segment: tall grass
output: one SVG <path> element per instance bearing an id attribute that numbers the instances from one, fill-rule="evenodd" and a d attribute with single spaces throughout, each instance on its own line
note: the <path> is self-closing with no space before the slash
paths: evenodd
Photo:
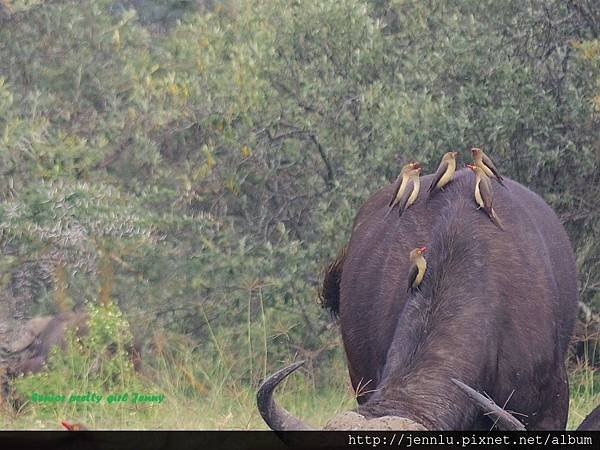
<path id="1" fill-rule="evenodd" d="M 259 313 L 254 319 L 248 312 L 246 324 L 242 324 L 246 336 L 242 341 L 230 328 L 215 329 L 202 309 L 209 341 L 200 343 L 186 336 L 161 330 L 155 332 L 149 345 L 150 351 L 144 355 L 143 370 L 134 377 L 122 376 L 120 385 L 105 390 L 100 385 L 107 380 L 96 380 L 97 374 L 92 368 L 96 359 L 92 351 L 81 352 L 81 348 L 70 347 L 65 351 L 55 350 L 51 361 L 53 368 L 47 372 L 19 379 L 14 382 L 22 401 L 16 411 L 4 404 L 0 418 L 0 429 L 55 429 L 60 427 L 60 421 L 65 419 L 83 422 L 93 429 L 206 429 L 213 430 L 234 429 L 241 430 L 267 428 L 256 409 L 256 389 L 267 374 L 268 366 L 284 365 L 293 359 L 269 361 L 276 354 L 269 342 L 279 333 L 269 329 L 261 298 Z M 340 347 L 321 360 L 308 362 L 311 369 L 301 369 L 278 388 L 278 398 L 285 407 L 319 425 L 338 412 L 352 407 L 354 401 L 341 351 Z M 31 392 L 64 394 L 68 397 L 72 392 L 100 392 L 104 398 L 99 404 L 49 403 L 35 403 L 30 400 Z M 166 400 L 160 403 L 134 404 L 127 402 L 106 403 L 106 397 L 117 392 L 143 392 L 166 395 Z M 53 389 L 52 379 L 56 382 L 57 389 Z M 332 332 L 332 339 L 338 339 Z"/>
<path id="2" fill-rule="evenodd" d="M 275 354 L 271 341 L 274 332 L 267 327 L 268 320 L 262 308 L 256 320 L 249 313 L 247 323 L 243 324 L 245 348 L 239 345 L 240 340 L 232 340 L 228 330 L 213 329 L 205 314 L 210 342 L 198 343 L 188 337 L 163 331 L 156 332 L 152 338 L 151 353 L 146 356 L 142 372 L 133 377 L 122 377 L 119 389 L 125 392 L 133 390 L 165 394 L 166 400 L 159 404 L 101 403 L 82 406 L 66 403 L 47 408 L 26 400 L 16 412 L 5 405 L 0 416 L 0 429 L 59 429 L 61 419 L 80 421 L 95 429 L 187 429 L 230 430 L 267 429 L 256 408 L 255 398 L 256 390 L 268 367 L 283 365 L 290 361 L 270 361 L 270 350 Z M 336 413 L 355 407 L 354 393 L 350 387 L 346 364 L 337 334 L 334 329 L 330 337 L 338 342 L 338 347 L 322 360 L 309 362 L 305 368 L 286 379 L 278 389 L 277 396 L 282 406 L 316 426 L 321 426 Z M 584 363 L 571 368 L 571 398 L 568 428 L 573 430 L 600 401 L 600 374 Z M 83 374 L 72 374 L 81 382 L 73 390 L 97 389 L 98 383 L 92 370 L 85 370 Z M 80 358 L 78 362 L 83 369 L 92 367 L 93 359 Z M 51 377 L 61 370 L 58 366 L 46 375 Z"/>
<path id="3" fill-rule="evenodd" d="M 595 407 L 600 404 L 600 371 L 592 367 L 591 362 L 587 359 L 589 355 L 596 355 L 597 351 L 597 340 L 586 341 L 584 351 L 585 359 L 578 364 L 570 368 L 570 403 L 569 412 L 568 429 L 575 429 Z M 588 342 L 593 342 L 594 348 L 592 349 L 587 348 Z"/>

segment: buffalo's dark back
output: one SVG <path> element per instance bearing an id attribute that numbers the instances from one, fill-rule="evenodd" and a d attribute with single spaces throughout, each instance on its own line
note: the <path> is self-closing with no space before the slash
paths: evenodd
<path id="1" fill-rule="evenodd" d="M 343 262 L 339 294 L 340 323 L 353 386 L 376 392 L 358 398 L 362 402 L 384 401 L 401 389 L 407 396 L 412 388 L 425 398 L 430 390 L 450 390 L 448 374 L 465 379 L 501 399 L 512 395 L 511 404 L 533 414 L 543 406 L 534 397 L 544 396 L 545 387 L 562 382 L 564 354 L 572 331 L 577 303 L 576 270 L 570 243 L 559 220 L 542 199 L 514 181 L 506 179 L 506 190 L 494 181 L 494 206 L 505 227 L 504 231 L 497 228 L 481 210 L 477 211 L 473 196 L 475 177 L 470 171 L 461 170 L 444 191 L 426 200 L 426 191 L 432 176 L 423 177 L 419 200 L 399 219 L 396 209 L 384 219 L 393 187 L 388 185 L 368 200 L 358 213 Z M 408 254 L 412 248 L 427 245 L 428 270 L 420 292 L 407 294 Z M 431 386 L 411 385 L 411 376 L 421 370 Z M 444 341 L 456 347 L 448 350 L 461 357 L 451 361 L 436 356 L 445 352 Z M 468 426 L 472 413 L 464 415 L 461 426 Z M 447 372 L 436 375 L 445 363 Z"/>

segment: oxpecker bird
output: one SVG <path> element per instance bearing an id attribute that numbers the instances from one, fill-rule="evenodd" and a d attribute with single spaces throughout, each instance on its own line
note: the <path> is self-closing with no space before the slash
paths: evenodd
<path id="1" fill-rule="evenodd" d="M 488 177 L 495 177 L 500 184 L 504 186 L 503 177 L 500 175 L 493 162 L 481 149 L 477 148 L 472 148 L 471 150 L 474 162 L 474 164 L 482 169 Z"/>
<path id="2" fill-rule="evenodd" d="M 86 426 L 80 423 L 74 423 L 66 421 L 61 421 L 62 426 L 69 431 L 87 431 L 88 429 Z"/>
<path id="3" fill-rule="evenodd" d="M 389 206 L 393 208 L 400 200 L 406 188 L 411 172 L 418 168 L 422 167 L 419 162 L 412 162 L 402 167 L 400 174 L 397 178 L 395 184 L 394 189 L 394 193 L 390 202 Z"/>
<path id="4" fill-rule="evenodd" d="M 459 152 L 447 152 L 443 157 L 437 170 L 435 174 L 432 182 L 428 190 L 430 194 L 437 188 L 443 190 L 444 186 L 445 186 L 453 179 L 456 168 L 456 159 Z"/>
<path id="5" fill-rule="evenodd" d="M 418 287 L 422 281 L 427 267 L 427 263 L 422 254 L 426 252 L 427 248 L 424 246 L 412 250 L 409 255 L 409 258 L 411 265 L 409 272 L 408 281 L 408 286 L 407 291 Z"/>
<path id="6" fill-rule="evenodd" d="M 391 207 L 385 215 L 384 218 L 391 212 L 397 203 L 399 207 L 399 216 L 416 201 L 420 188 L 420 175 L 422 168 L 417 162 L 418 165 L 414 168 L 407 171 L 406 185 L 401 195 L 393 200 Z M 401 186 L 397 189 L 400 191 Z"/>
<path id="7" fill-rule="evenodd" d="M 420 179 L 421 167 L 419 167 L 411 171 L 410 170 L 406 188 L 400 199 L 398 203 L 399 209 L 398 213 L 400 217 L 412 204 L 414 204 L 418 196 L 420 189 Z M 386 213 L 386 217 L 393 208 L 393 207 Z"/>
<path id="8" fill-rule="evenodd" d="M 467 164 L 467 167 L 471 169 L 476 174 L 475 197 L 476 202 L 478 205 L 478 209 L 483 209 L 494 223 L 501 229 L 504 229 L 493 207 L 493 193 L 491 181 L 482 168 L 478 166 Z"/>

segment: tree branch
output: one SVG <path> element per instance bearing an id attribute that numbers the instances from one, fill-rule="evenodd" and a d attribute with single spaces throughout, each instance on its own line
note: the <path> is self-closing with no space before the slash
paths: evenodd
<path id="1" fill-rule="evenodd" d="M 310 136 L 311 139 L 317 147 L 317 148 L 322 159 L 326 166 L 327 172 L 326 184 L 331 188 L 333 187 L 334 178 L 334 174 L 333 169 L 329 160 L 328 159 L 324 149 L 317 137 L 315 133 L 311 133 Z"/>

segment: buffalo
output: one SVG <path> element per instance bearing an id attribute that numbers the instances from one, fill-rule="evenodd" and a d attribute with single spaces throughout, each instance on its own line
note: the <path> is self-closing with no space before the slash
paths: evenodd
<path id="1" fill-rule="evenodd" d="M 357 392 L 364 388 L 356 410 L 339 414 L 328 422 L 325 429 L 485 430 L 497 425 L 506 429 L 548 430 L 566 428 L 569 401 L 569 392 L 565 360 L 576 317 L 578 300 L 576 263 L 569 239 L 557 216 L 539 196 L 515 181 L 505 178 L 503 187 L 494 181 L 494 208 L 504 224 L 501 230 L 474 203 L 475 175 L 463 168 L 443 190 L 431 196 L 421 191 L 415 204 L 401 216 L 386 214 L 393 187 L 389 184 L 368 199 L 355 218 L 349 243 L 326 273 L 322 291 L 324 305 L 338 315 L 352 385 Z M 257 394 L 259 411 L 268 425 L 275 430 L 311 429 L 309 425 L 277 405 L 272 394 L 277 384 L 298 367 L 297 362 L 266 380 Z M 410 249 L 427 245 L 427 270 L 419 289 L 406 291 Z M 515 413 L 517 420 L 503 420 L 501 412 L 492 416 L 481 413 L 485 403 L 475 401 L 461 386 L 487 393 L 494 402 Z M 426 186 L 432 181 L 431 175 L 423 177 L 422 184 Z"/>
<path id="2" fill-rule="evenodd" d="M 79 337 L 88 333 L 87 323 L 88 315 L 84 310 L 62 312 L 52 316 L 43 316 L 34 318 L 25 323 L 18 338 L 8 345 L 3 346 L 0 350 L 10 357 L 11 363 L 8 368 L 8 374 L 35 373 L 39 372 L 45 363 L 53 346 L 64 347 L 67 329 L 75 329 Z"/>

